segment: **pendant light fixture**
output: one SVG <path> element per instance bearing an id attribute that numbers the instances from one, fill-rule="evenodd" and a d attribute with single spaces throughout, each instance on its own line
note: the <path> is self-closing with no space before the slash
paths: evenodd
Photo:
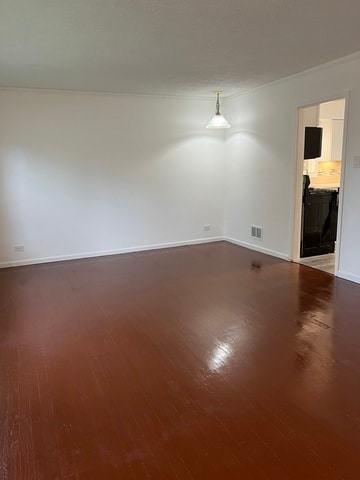
<path id="1" fill-rule="evenodd" d="M 207 125 L 206 128 L 213 129 L 217 129 L 230 128 L 230 125 L 224 117 L 220 112 L 220 102 L 219 98 L 221 93 L 223 93 L 221 91 L 217 91 L 213 93 L 215 93 L 217 98 L 216 103 L 216 109 L 214 117 L 213 117 Z"/>

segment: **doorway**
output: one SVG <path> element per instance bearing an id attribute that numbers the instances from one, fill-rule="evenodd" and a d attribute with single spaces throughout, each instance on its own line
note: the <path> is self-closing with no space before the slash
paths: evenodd
<path id="1" fill-rule="evenodd" d="M 339 246 L 340 200 L 342 193 L 342 186 L 344 130 L 346 98 L 333 100 L 299 108 L 298 113 L 298 133 L 297 156 L 298 162 L 297 177 L 297 184 L 298 190 L 294 234 L 293 261 L 335 275 L 337 270 Z"/>

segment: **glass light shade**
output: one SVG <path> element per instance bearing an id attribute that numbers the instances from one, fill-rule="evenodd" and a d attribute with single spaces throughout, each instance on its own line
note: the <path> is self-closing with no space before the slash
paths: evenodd
<path id="1" fill-rule="evenodd" d="M 230 128 L 230 124 L 227 121 L 222 114 L 218 113 L 219 114 L 215 114 L 206 127 L 206 128 L 213 129 L 217 129 Z"/>

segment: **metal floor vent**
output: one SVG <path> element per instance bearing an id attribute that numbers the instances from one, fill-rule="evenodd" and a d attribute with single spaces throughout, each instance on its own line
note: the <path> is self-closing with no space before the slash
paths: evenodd
<path id="1" fill-rule="evenodd" d="M 262 227 L 257 226 L 253 225 L 251 227 L 251 237 L 259 239 L 262 239 L 263 235 Z"/>

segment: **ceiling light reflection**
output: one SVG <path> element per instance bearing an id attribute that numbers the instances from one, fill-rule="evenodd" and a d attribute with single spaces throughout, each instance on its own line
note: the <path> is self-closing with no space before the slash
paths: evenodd
<path id="1" fill-rule="evenodd" d="M 232 352 L 232 350 L 231 346 L 227 343 L 220 343 L 218 347 L 215 349 L 211 358 L 208 365 L 211 370 L 216 371 L 220 368 L 225 365 Z"/>

